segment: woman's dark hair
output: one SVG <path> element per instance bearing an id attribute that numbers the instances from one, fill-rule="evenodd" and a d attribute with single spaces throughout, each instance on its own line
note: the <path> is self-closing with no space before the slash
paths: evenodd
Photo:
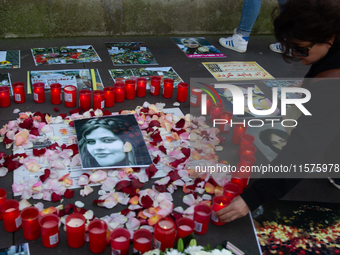
<path id="1" fill-rule="evenodd" d="M 93 131 L 101 127 L 106 129 L 110 131 L 121 140 L 125 145 L 125 142 L 130 142 L 132 146 L 132 151 L 126 154 L 124 162 L 120 162 L 116 165 L 144 165 L 151 160 L 148 151 L 145 151 L 145 145 L 144 147 L 143 137 L 137 125 L 137 128 L 128 121 L 129 115 L 125 115 L 121 119 L 120 116 L 115 116 L 115 118 L 103 118 L 99 117 L 88 120 L 85 124 L 82 125 L 77 135 L 79 151 L 82 159 L 83 167 L 101 167 L 97 162 L 87 150 L 87 143 L 86 136 Z M 133 119 L 133 115 L 130 115 Z"/>
<path id="2" fill-rule="evenodd" d="M 288 139 L 289 135 L 284 131 L 277 129 L 267 129 L 265 130 L 260 132 L 259 137 L 262 143 L 271 148 L 274 152 L 278 154 L 281 151 L 275 147 L 272 143 L 270 139 L 271 135 L 274 134 L 284 139 Z"/>
<path id="3" fill-rule="evenodd" d="M 306 41 L 314 43 L 328 43 L 333 37 L 335 38 L 334 43 L 340 42 L 340 0 L 289 0 L 281 7 L 281 11 L 274 21 L 274 31 L 277 41 L 283 45 L 284 52 L 283 55 L 285 59 L 293 59 L 290 55 L 290 49 L 296 46 L 295 40 Z"/>

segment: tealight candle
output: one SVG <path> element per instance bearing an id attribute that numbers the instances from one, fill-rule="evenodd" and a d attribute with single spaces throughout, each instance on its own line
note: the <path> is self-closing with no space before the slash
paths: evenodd
<path id="1" fill-rule="evenodd" d="M 87 89 L 83 89 L 79 91 L 79 104 L 81 108 L 85 111 L 88 111 L 91 107 L 91 90 Z"/>
<path id="2" fill-rule="evenodd" d="M 228 197 L 221 195 L 223 196 L 215 196 L 213 199 L 213 204 L 212 209 L 211 220 L 214 225 L 216 225 L 220 226 L 225 224 L 226 223 L 222 222 L 217 218 L 215 213 L 220 210 L 224 208 L 230 204 L 230 200 Z"/>
<path id="3" fill-rule="evenodd" d="M 164 218 L 156 223 L 154 231 L 154 248 L 157 249 L 161 249 L 159 250 L 164 251 L 168 248 L 172 248 L 175 242 L 176 232 L 175 224 L 172 220 L 168 218 Z"/>
<path id="4" fill-rule="evenodd" d="M 72 85 L 69 85 L 64 87 L 64 96 L 65 106 L 70 108 L 75 107 L 76 107 L 77 103 L 77 87 Z"/>
<path id="5" fill-rule="evenodd" d="M 214 119 L 220 119 L 221 117 L 221 115 L 223 111 L 223 105 L 219 104 L 213 104 L 212 107 L 210 121 L 212 124 L 214 121 Z"/>
<path id="6" fill-rule="evenodd" d="M 23 209 L 20 215 L 22 222 L 23 233 L 24 237 L 28 240 L 33 240 L 37 239 L 40 235 L 39 216 L 39 209 L 35 207 L 28 207 L 24 209 Z"/>
<path id="7" fill-rule="evenodd" d="M 118 82 L 114 84 L 115 90 L 115 102 L 121 103 L 125 101 L 125 84 L 120 82 Z"/>
<path id="8" fill-rule="evenodd" d="M 156 96 L 160 94 L 160 86 L 162 78 L 159 76 L 152 76 L 150 80 L 151 80 L 150 83 L 150 94 L 154 96 Z"/>
<path id="9" fill-rule="evenodd" d="M 170 78 L 166 78 L 164 79 L 163 80 L 163 94 L 162 94 L 164 98 L 172 98 L 173 94 L 174 80 Z"/>
<path id="10" fill-rule="evenodd" d="M 143 77 L 139 77 L 141 78 L 137 78 L 137 87 L 136 96 L 139 97 L 145 97 L 146 95 L 147 79 Z"/>
<path id="11" fill-rule="evenodd" d="M 0 209 L 2 204 L 3 203 L 7 200 L 7 193 L 5 189 L 1 188 L 0 189 Z M 2 220 L 2 218 L 1 209 L 0 212 L 0 220 Z"/>
<path id="12" fill-rule="evenodd" d="M 10 96 L 9 87 L 7 86 L 0 86 L 0 107 L 9 107 L 11 103 Z"/>
<path id="13" fill-rule="evenodd" d="M 253 135 L 247 134 L 245 134 L 241 136 L 240 146 L 239 148 L 238 155 L 241 156 L 244 144 L 245 145 L 253 145 L 255 138 Z"/>
<path id="14" fill-rule="evenodd" d="M 19 202 L 13 199 L 10 199 L 2 203 L 0 208 L 3 219 L 4 225 L 5 230 L 9 232 L 14 232 L 20 229 L 22 224 L 21 218 L 20 217 L 19 206 Z"/>
<path id="15" fill-rule="evenodd" d="M 191 89 L 190 104 L 190 106 L 195 107 L 200 107 L 201 103 L 202 90 L 196 87 L 195 87 Z"/>
<path id="16" fill-rule="evenodd" d="M 48 215 L 44 215 L 39 219 L 39 223 L 41 230 L 42 242 L 44 246 L 48 248 L 52 248 L 58 245 L 60 241 L 59 226 L 59 217 L 53 214 L 46 214 Z"/>
<path id="17" fill-rule="evenodd" d="M 180 82 L 179 84 L 178 82 L 177 94 L 177 98 L 175 99 L 179 102 L 186 102 L 187 98 L 188 91 L 189 87 L 189 84 L 188 83 Z"/>
<path id="18" fill-rule="evenodd" d="M 139 252 L 142 254 L 150 250 L 151 250 L 152 239 L 153 237 L 152 233 L 149 230 L 145 229 L 139 229 L 135 231 L 133 235 L 133 253 L 135 253 Z"/>
<path id="19" fill-rule="evenodd" d="M 223 190 L 223 195 L 227 197 L 232 201 L 233 199 L 234 198 L 240 194 L 240 190 L 238 186 L 236 184 L 232 183 L 228 183 L 224 185 Z"/>
<path id="20" fill-rule="evenodd" d="M 69 215 L 66 217 L 66 227 L 67 241 L 68 245 L 72 248 L 79 248 L 85 244 L 85 223 L 86 219 L 85 218 L 82 214 L 78 213 L 74 213 Z"/>
<path id="21" fill-rule="evenodd" d="M 45 90 L 44 85 L 45 87 L 44 83 L 40 83 L 41 82 L 37 83 L 33 83 L 33 88 L 34 102 L 37 103 L 41 103 L 45 102 Z"/>
<path id="22" fill-rule="evenodd" d="M 177 229 L 177 234 L 176 239 L 183 238 L 187 236 L 192 234 L 194 231 L 195 226 L 195 222 L 191 219 L 190 218 L 182 217 L 176 221 Z"/>
<path id="23" fill-rule="evenodd" d="M 206 233 L 208 228 L 209 222 L 211 215 L 212 211 L 210 207 L 208 205 L 204 204 L 199 204 L 194 207 L 194 216 L 195 228 L 194 230 L 195 234 L 198 234 L 202 235 Z"/>
<path id="24" fill-rule="evenodd" d="M 58 105 L 56 104 L 61 104 L 62 100 L 62 95 L 61 91 L 62 85 L 58 83 L 54 83 L 50 85 L 51 102 L 53 104 Z"/>
<path id="25" fill-rule="evenodd" d="M 94 90 L 93 93 L 93 109 L 96 110 L 98 109 L 103 110 L 105 105 L 105 100 L 104 93 L 105 95 L 104 91 L 100 90 Z"/>
<path id="26" fill-rule="evenodd" d="M 105 251 L 106 249 L 107 244 L 106 239 L 107 230 L 108 226 L 106 222 L 102 220 L 98 219 L 91 221 L 89 225 L 88 224 L 89 240 L 89 248 L 91 252 L 96 253 L 101 253 Z"/>
<path id="27" fill-rule="evenodd" d="M 240 144 L 241 140 L 241 136 L 245 134 L 247 127 L 246 123 L 245 125 L 241 124 L 235 124 L 233 133 L 232 142 L 235 144 Z"/>
<path id="28" fill-rule="evenodd" d="M 219 129 L 221 133 L 228 133 L 230 130 L 230 125 L 233 115 L 233 113 L 229 111 L 223 111 L 220 118 L 225 120 L 226 122 L 225 124 L 221 124 L 219 125 Z"/>
<path id="29" fill-rule="evenodd" d="M 130 232 L 126 229 L 122 228 L 117 228 L 113 230 L 111 234 L 111 254 L 115 254 L 117 253 L 121 255 L 127 255 L 129 251 L 129 245 L 131 236 Z"/>
<path id="30" fill-rule="evenodd" d="M 25 101 L 25 92 L 24 83 L 22 82 L 15 82 L 17 83 L 13 83 L 12 85 L 14 97 L 14 102 L 17 103 L 24 103 Z"/>
<path id="31" fill-rule="evenodd" d="M 136 86 L 136 81 L 132 79 L 128 79 L 126 80 L 125 81 L 125 98 L 129 100 L 131 100 L 135 98 Z"/>
<path id="32" fill-rule="evenodd" d="M 114 106 L 115 98 L 115 88 L 112 86 L 106 86 L 108 87 L 104 87 L 104 95 L 105 103 L 105 107 L 108 107 L 109 108 Z"/>

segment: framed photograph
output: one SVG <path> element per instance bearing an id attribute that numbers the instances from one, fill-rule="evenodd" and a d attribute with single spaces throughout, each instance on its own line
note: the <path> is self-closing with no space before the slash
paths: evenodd
<path id="1" fill-rule="evenodd" d="M 83 119 L 79 119 L 74 121 L 82 167 L 84 169 L 101 169 L 114 168 L 137 167 L 148 167 L 152 162 L 149 152 L 137 122 L 133 114 L 123 115 L 106 116 Z"/>

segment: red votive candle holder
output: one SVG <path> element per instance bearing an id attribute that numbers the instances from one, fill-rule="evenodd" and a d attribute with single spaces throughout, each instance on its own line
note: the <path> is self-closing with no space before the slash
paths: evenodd
<path id="1" fill-rule="evenodd" d="M 33 240 L 37 239 L 40 235 L 39 216 L 39 209 L 35 207 L 28 207 L 22 210 L 20 215 L 22 222 L 23 233 L 24 237 L 28 240 Z"/>
<path id="2" fill-rule="evenodd" d="M 211 222 L 215 225 L 216 225 L 220 226 L 225 224 L 226 223 L 222 222 L 217 218 L 215 213 L 224 208 L 230 204 L 230 198 L 227 197 L 222 195 L 223 196 L 216 196 L 213 198 L 213 202 L 211 218 Z"/>
<path id="3" fill-rule="evenodd" d="M 111 254 L 117 254 L 117 253 L 121 255 L 127 255 L 129 251 L 129 245 L 131 236 L 130 232 L 126 229 L 122 228 L 117 228 L 113 230 L 111 234 Z"/>
<path id="4" fill-rule="evenodd" d="M 89 225 L 88 224 L 89 240 L 89 248 L 91 252 L 96 253 L 101 253 L 105 251 L 106 249 L 107 244 L 106 237 L 108 225 L 105 221 L 98 219 L 91 221 Z"/>
<path id="5" fill-rule="evenodd" d="M 245 180 L 243 178 L 235 176 L 231 176 L 233 177 L 231 178 L 230 183 L 236 184 L 239 188 L 240 189 L 239 194 L 241 194 L 243 192 Z"/>
<path id="6" fill-rule="evenodd" d="M 172 220 L 168 218 L 164 218 L 156 223 L 154 233 L 154 248 L 156 249 L 160 249 L 161 251 L 165 251 L 166 249 L 171 248 L 173 247 L 175 242 L 176 232 L 175 224 Z"/>
<path id="7" fill-rule="evenodd" d="M 0 86 L 0 107 L 9 107 L 11 103 L 10 96 L 9 87 L 7 86 Z"/>
<path id="8" fill-rule="evenodd" d="M 190 104 L 190 106 L 195 107 L 200 107 L 201 103 L 202 90 L 196 87 L 195 87 L 191 89 Z"/>
<path id="9" fill-rule="evenodd" d="M 45 87 L 44 83 L 33 83 L 33 88 L 34 102 L 37 103 L 44 103 L 45 101 L 45 90 L 44 85 Z"/>
<path id="10" fill-rule="evenodd" d="M 125 84 L 120 82 L 118 82 L 114 84 L 115 90 L 115 102 L 121 103 L 125 101 Z"/>
<path id="11" fill-rule="evenodd" d="M 174 80 L 170 78 L 166 78 L 164 79 L 163 80 L 163 94 L 162 94 L 164 98 L 172 98 L 173 94 Z"/>
<path id="12" fill-rule="evenodd" d="M 25 101 L 25 92 L 24 83 L 22 82 L 15 82 L 17 83 L 13 83 L 12 85 L 14 97 L 14 102 L 17 103 L 24 103 Z"/>
<path id="13" fill-rule="evenodd" d="M 194 217 L 195 227 L 194 231 L 196 235 L 197 234 L 202 235 L 206 233 L 208 228 L 211 215 L 212 211 L 210 207 L 208 205 L 204 204 L 199 204 L 194 207 Z"/>
<path id="14" fill-rule="evenodd" d="M 0 209 L 2 204 L 3 203 L 7 200 L 7 191 L 5 189 L 1 188 L 0 189 Z M 1 209 L 0 212 L 0 220 L 2 220 L 2 218 Z"/>
<path id="15" fill-rule="evenodd" d="M 160 86 L 162 78 L 159 76 L 152 76 L 150 79 L 150 94 L 154 96 L 156 96 L 160 94 Z"/>
<path id="16" fill-rule="evenodd" d="M 125 98 L 129 100 L 133 100 L 135 98 L 136 88 L 136 81 L 132 79 L 128 79 L 126 80 L 125 81 Z"/>
<path id="17" fill-rule="evenodd" d="M 240 144 L 241 140 L 241 136 L 245 134 L 247 127 L 246 123 L 245 125 L 241 124 L 235 124 L 233 133 L 232 142 L 235 144 Z"/>
<path id="18" fill-rule="evenodd" d="M 182 217 L 176 221 L 177 229 L 177 234 L 176 239 L 183 238 L 187 236 L 192 234 L 194 231 L 195 226 L 195 222 L 191 219 L 186 217 Z"/>
<path id="19" fill-rule="evenodd" d="M 244 144 L 245 145 L 253 145 L 255 138 L 253 135 L 247 134 L 245 134 L 241 136 L 240 146 L 239 149 L 238 154 L 240 157 L 243 149 Z"/>
<path id="20" fill-rule="evenodd" d="M 240 194 L 240 188 L 234 183 L 229 183 L 231 182 L 224 184 L 223 189 L 223 196 L 225 196 L 229 198 L 230 200 L 231 201 Z"/>
<path id="21" fill-rule="evenodd" d="M 241 163 L 238 163 L 237 166 L 237 172 L 232 174 L 232 178 L 235 177 L 241 178 L 243 182 L 243 188 L 246 188 L 248 185 L 251 175 L 251 169 L 246 169 L 244 166 L 243 168 Z M 243 155 L 247 155 L 249 154 L 245 154 Z M 249 145 L 244 145 L 247 146 Z M 242 170 L 241 168 L 242 166 Z"/>
<path id="22" fill-rule="evenodd" d="M 139 229 L 135 231 L 133 235 L 133 253 L 137 253 L 138 252 L 141 254 L 151 250 L 152 239 L 153 237 L 152 233 L 149 230 L 145 229 Z"/>
<path id="23" fill-rule="evenodd" d="M 105 105 L 105 96 L 104 98 L 105 92 L 101 90 L 94 90 L 93 93 L 93 109 L 96 110 L 98 109 L 103 110 Z"/>
<path id="24" fill-rule="evenodd" d="M 241 156 L 239 164 L 244 167 L 251 166 L 249 167 L 253 166 L 256 161 L 256 158 L 253 156 L 245 154 L 246 155 L 243 155 Z"/>
<path id="25" fill-rule="evenodd" d="M 105 107 L 108 107 L 109 108 L 114 106 L 115 98 L 115 88 L 112 86 L 107 86 L 109 87 L 104 87 L 104 95 L 105 103 Z"/>
<path id="26" fill-rule="evenodd" d="M 83 89 L 79 91 L 79 105 L 84 111 L 88 111 L 91 107 L 91 90 L 87 89 Z"/>
<path id="27" fill-rule="evenodd" d="M 247 155 L 255 156 L 255 154 L 257 150 L 255 146 L 254 145 L 246 144 L 247 145 L 243 145 L 241 148 L 240 146 L 241 152 L 240 156 Z"/>
<path id="28" fill-rule="evenodd" d="M 67 216 L 65 222 L 66 220 L 66 227 L 67 241 L 68 245 L 72 248 L 78 248 L 82 247 L 85 243 L 85 223 L 86 219 L 85 218 L 82 214 L 78 213 L 74 213 Z"/>
<path id="29" fill-rule="evenodd" d="M 64 87 L 64 96 L 65 106 L 70 108 L 75 107 L 76 107 L 77 103 L 77 87 L 72 85 L 69 85 Z"/>
<path id="30" fill-rule="evenodd" d="M 186 102 L 187 98 L 188 91 L 189 87 L 189 84 L 183 82 L 179 82 L 181 83 L 178 83 L 177 94 L 177 98 L 175 99 L 179 102 Z"/>
<path id="31" fill-rule="evenodd" d="M 43 216 L 39 219 L 39 223 L 41 231 L 42 241 L 43 245 L 48 248 L 52 248 L 58 245 L 60 241 L 59 226 L 59 217 L 53 214 L 48 214 Z"/>
<path id="32" fill-rule="evenodd" d="M 21 218 L 20 217 L 19 206 L 19 202 L 13 199 L 10 199 L 2 203 L 0 208 L 3 219 L 4 225 L 5 230 L 8 232 L 14 232 L 20 229 L 22 224 Z"/>
<path id="33" fill-rule="evenodd" d="M 51 102 L 53 104 L 58 105 L 56 104 L 61 104 L 62 100 L 62 93 L 61 91 L 62 85 L 58 83 L 54 83 L 50 85 Z"/>
<path id="34" fill-rule="evenodd" d="M 220 119 L 221 117 L 221 115 L 223 111 L 223 105 L 219 104 L 213 104 L 212 107 L 210 119 L 210 123 L 211 121 L 213 124 L 214 119 Z"/>
<path id="35" fill-rule="evenodd" d="M 219 125 L 219 129 L 221 133 L 228 133 L 230 130 L 230 125 L 233 115 L 233 113 L 229 111 L 223 111 L 220 118 L 225 120 L 226 122 L 225 124 L 221 124 Z"/>
<path id="36" fill-rule="evenodd" d="M 212 107 L 214 103 L 212 98 L 208 95 L 207 94 L 206 103 L 206 115 L 210 115 L 211 113 Z M 202 110 L 201 108 L 201 113 L 203 116 Z"/>
<path id="37" fill-rule="evenodd" d="M 139 97 L 145 97 L 146 95 L 147 79 L 143 77 L 139 77 L 141 78 L 137 78 L 137 87 L 136 96 Z"/>

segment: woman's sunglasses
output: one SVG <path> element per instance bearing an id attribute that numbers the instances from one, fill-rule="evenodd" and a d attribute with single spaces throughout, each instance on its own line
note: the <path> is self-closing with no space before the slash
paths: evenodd
<path id="1" fill-rule="evenodd" d="M 295 52 L 297 54 L 303 57 L 308 57 L 309 53 L 308 55 L 310 49 L 317 43 L 312 43 L 309 47 L 305 48 L 301 47 L 292 47 L 291 50 Z"/>

